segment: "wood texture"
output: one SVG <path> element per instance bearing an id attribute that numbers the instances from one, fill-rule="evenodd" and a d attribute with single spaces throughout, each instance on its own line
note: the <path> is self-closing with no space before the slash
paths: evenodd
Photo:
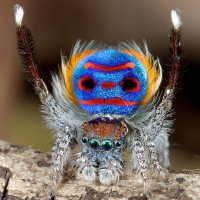
<path id="1" fill-rule="evenodd" d="M 151 182 L 152 193 L 152 197 L 146 197 L 143 193 L 143 187 L 141 178 L 134 172 L 127 171 L 117 185 L 104 186 L 97 182 L 93 183 L 84 181 L 82 177 L 76 177 L 76 173 L 73 169 L 69 169 L 57 191 L 56 200 L 119 200 L 137 200 L 154 199 L 165 200 L 182 199 L 180 200 L 200 199 L 200 170 L 192 170 L 194 171 L 186 170 L 181 171 L 171 170 L 166 170 L 166 173 L 169 179 L 168 184 L 154 176 Z M 17 145 L 13 145 L 2 141 L 0 141 L 0 196 L 2 200 L 19 200 L 23 199 L 27 200 L 42 199 L 46 200 L 50 199 L 50 183 L 49 174 L 51 162 L 51 154 L 34 149 L 30 147 L 22 147 Z"/>

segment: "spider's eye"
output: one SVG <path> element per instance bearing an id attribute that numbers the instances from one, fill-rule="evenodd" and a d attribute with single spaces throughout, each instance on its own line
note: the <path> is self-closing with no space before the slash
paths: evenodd
<path id="1" fill-rule="evenodd" d="M 115 144 L 117 148 L 121 147 L 122 146 L 122 142 L 121 141 L 117 141 Z"/>
<path id="2" fill-rule="evenodd" d="M 109 141 L 103 141 L 102 144 L 102 149 L 106 151 L 110 151 L 113 147 L 113 143 Z"/>
<path id="3" fill-rule="evenodd" d="M 82 137 L 82 141 L 83 143 L 87 143 L 88 139 L 86 137 Z"/>
<path id="4" fill-rule="evenodd" d="M 90 91 L 95 87 L 97 83 L 96 82 L 93 78 L 94 77 L 88 76 L 84 76 L 80 78 L 78 82 L 78 88 L 81 90 L 89 92 Z"/>
<path id="5" fill-rule="evenodd" d="M 140 89 L 140 83 L 136 78 L 130 77 L 129 76 L 124 79 L 124 80 L 120 82 L 120 86 L 122 87 L 125 92 L 138 92 Z"/>
<path id="6" fill-rule="evenodd" d="M 94 150 L 98 150 L 100 148 L 100 144 L 98 140 L 94 139 L 90 140 L 89 143 L 90 148 L 92 148 Z"/>

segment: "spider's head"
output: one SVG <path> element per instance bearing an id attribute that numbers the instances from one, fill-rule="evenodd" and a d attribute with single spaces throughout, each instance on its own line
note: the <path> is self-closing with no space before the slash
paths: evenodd
<path id="1" fill-rule="evenodd" d="M 115 183 L 119 178 L 120 174 L 122 174 L 122 165 L 123 161 L 122 152 L 127 146 L 127 140 L 126 136 L 128 132 L 128 129 L 124 122 L 112 118 L 106 117 L 101 117 L 90 120 L 84 123 L 83 128 L 83 134 L 81 139 L 82 141 L 82 151 L 78 154 L 78 159 L 76 160 L 76 164 L 79 172 L 81 171 L 87 181 L 94 181 L 96 177 L 96 173 L 98 170 L 98 178 L 102 184 L 106 184 Z"/>
<path id="2" fill-rule="evenodd" d="M 125 136 L 128 132 L 128 129 L 126 125 L 122 122 L 115 119 L 110 119 L 106 117 L 102 117 L 104 118 L 97 118 L 87 122 L 83 125 L 84 129 L 84 134 L 82 138 L 82 140 L 83 146 L 93 152 L 97 152 L 101 154 L 106 153 L 106 154 L 111 153 L 111 154 L 117 152 L 121 151 L 125 146 L 126 145 Z"/>

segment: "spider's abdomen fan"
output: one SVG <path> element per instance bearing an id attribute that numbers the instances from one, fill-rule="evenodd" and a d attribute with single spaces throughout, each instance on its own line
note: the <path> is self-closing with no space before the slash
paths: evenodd
<path id="1" fill-rule="evenodd" d="M 159 62 L 154 62 L 151 57 L 147 49 L 144 54 L 137 45 L 132 44 L 133 47 L 126 45 L 126 49 L 121 47 L 117 50 L 113 48 L 101 49 L 94 49 L 91 45 L 89 49 L 82 47 L 78 44 L 75 48 L 71 58 L 67 63 L 63 63 L 63 73 L 65 80 L 68 95 L 72 101 L 80 105 L 82 109 L 92 114 L 111 114 L 123 115 L 125 116 L 131 114 L 141 105 L 145 105 L 156 91 L 160 83 L 161 75 Z M 77 50 L 78 46 L 80 50 Z"/>

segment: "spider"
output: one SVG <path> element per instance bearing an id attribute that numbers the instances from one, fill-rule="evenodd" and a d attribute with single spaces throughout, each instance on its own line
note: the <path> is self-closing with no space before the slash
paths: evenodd
<path id="1" fill-rule="evenodd" d="M 78 174 L 82 173 L 84 178 L 88 181 L 93 181 L 97 179 L 103 184 L 110 184 L 118 182 L 120 177 L 125 169 L 136 170 L 142 177 L 144 185 L 144 190 L 148 191 L 150 187 L 150 169 L 154 169 L 162 178 L 166 177 L 161 167 L 169 167 L 168 136 L 171 130 L 172 120 L 169 119 L 172 115 L 171 109 L 182 61 L 182 50 L 180 40 L 180 27 L 182 23 L 180 17 L 180 13 L 178 9 L 171 12 L 172 22 L 173 26 L 172 30 L 168 35 L 170 43 L 170 56 L 171 66 L 169 80 L 162 96 L 157 94 L 162 78 L 162 69 L 158 59 L 154 60 L 145 43 L 143 49 L 134 42 L 126 43 L 121 43 L 117 46 L 108 46 L 97 43 L 93 41 L 86 43 L 77 42 L 72 50 L 71 57 L 67 60 L 65 56 L 61 55 L 62 63 L 62 72 L 58 75 L 52 75 L 52 82 L 53 94 L 50 93 L 40 75 L 38 71 L 38 64 L 34 46 L 34 40 L 30 30 L 22 23 L 24 12 L 21 6 L 18 5 L 14 6 L 16 26 L 17 26 L 18 52 L 21 58 L 22 64 L 42 102 L 41 110 L 46 114 L 45 118 L 50 127 L 56 131 L 56 140 L 52 149 L 52 165 L 51 170 L 52 190 L 55 193 L 57 187 L 62 179 L 65 164 L 76 166 Z"/>

